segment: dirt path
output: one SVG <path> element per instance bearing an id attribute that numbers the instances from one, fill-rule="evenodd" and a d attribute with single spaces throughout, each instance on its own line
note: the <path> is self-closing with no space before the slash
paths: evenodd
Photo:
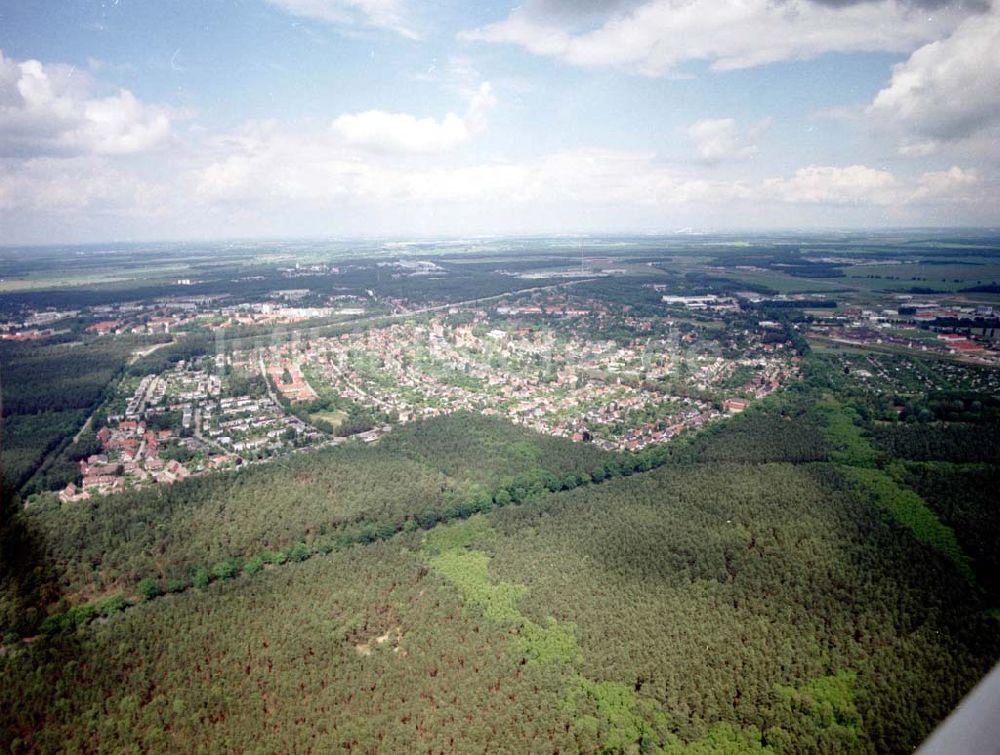
<path id="1" fill-rule="evenodd" d="M 176 341 L 172 340 L 167 342 L 155 344 L 145 349 L 141 349 L 133 352 L 128 361 L 129 365 L 133 364 L 141 358 L 150 354 L 163 347 L 176 343 Z"/>
<path id="2" fill-rule="evenodd" d="M 167 342 L 155 344 L 145 349 L 138 350 L 132 353 L 127 362 L 128 365 L 132 365 L 141 358 L 150 354 L 163 347 L 176 343 L 176 341 L 172 340 Z M 85 431 L 86 432 L 91 426 L 95 411 L 91 413 L 75 435 L 73 437 L 72 442 L 76 443 Z"/>
<path id="3" fill-rule="evenodd" d="M 88 430 L 91 426 L 94 414 L 92 413 L 81 427 L 77 433 L 73 437 L 72 442 L 77 443 L 84 432 Z"/>

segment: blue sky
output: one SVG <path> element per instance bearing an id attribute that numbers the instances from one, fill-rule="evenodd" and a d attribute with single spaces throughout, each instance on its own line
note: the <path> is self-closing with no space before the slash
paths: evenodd
<path id="1" fill-rule="evenodd" d="M 686 228 L 712 229 L 1000 224 L 997 172 L 1000 149 L 1000 10 L 992 0 L 529 0 L 520 4 L 400 0 L 110 0 L 36 1 L 0 5 L 0 223 L 6 243 L 261 236 L 443 235 L 568 232 L 663 232 Z"/>

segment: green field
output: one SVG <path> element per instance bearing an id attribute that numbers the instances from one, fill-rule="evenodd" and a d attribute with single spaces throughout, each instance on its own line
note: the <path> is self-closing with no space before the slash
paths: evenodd
<path id="1" fill-rule="evenodd" d="M 1000 280 L 1000 265 L 990 264 L 917 264 L 854 266 L 845 270 L 850 285 L 866 288 L 878 288 L 904 290 L 913 287 L 921 287 L 947 291 L 955 291 L 972 286 L 987 284 Z"/>
<path id="2" fill-rule="evenodd" d="M 312 421 L 319 420 L 329 423 L 334 430 L 340 427 L 347 417 L 347 413 L 340 410 L 327 411 L 312 413 L 309 416 Z"/>
<path id="3" fill-rule="evenodd" d="M 751 284 L 765 287 L 781 294 L 812 293 L 830 293 L 852 288 L 852 284 L 843 278 L 806 278 L 790 276 L 776 271 L 741 271 L 728 272 L 724 274 L 735 283 Z"/>

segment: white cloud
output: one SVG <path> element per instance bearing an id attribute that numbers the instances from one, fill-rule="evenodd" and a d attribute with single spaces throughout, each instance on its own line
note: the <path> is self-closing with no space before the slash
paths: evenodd
<path id="1" fill-rule="evenodd" d="M 408 9 L 404 0 L 266 0 L 271 4 L 295 16 L 316 19 L 340 26 L 359 26 L 386 29 L 408 38 L 415 39 L 418 35 L 411 26 Z"/>
<path id="2" fill-rule="evenodd" d="M 880 91 L 867 111 L 877 124 L 896 131 L 902 138 L 901 153 L 909 155 L 925 155 L 935 152 L 944 144 L 961 142 L 992 131 L 986 141 L 996 155 L 996 131 L 1000 126 L 1000 4 L 995 3 L 989 14 L 968 19 L 945 39 L 928 44 L 915 51 L 908 60 L 895 66 L 889 85 Z"/>
<path id="3" fill-rule="evenodd" d="M 465 114 L 425 120 L 398 114 L 368 122 L 358 113 L 354 122 L 363 138 L 320 124 L 251 123 L 234 132 L 215 136 L 190 132 L 170 149 L 123 161 L 97 153 L 0 159 L 0 223 L 37 237 L 39 228 L 91 228 L 93 235 L 131 227 L 136 235 L 239 233 L 342 232 L 404 232 L 418 226 L 426 232 L 528 230 L 657 227 L 668 216 L 686 225 L 710 216 L 718 222 L 794 223 L 800 217 L 872 217 L 864 213 L 884 212 L 896 222 L 921 221 L 936 206 L 943 219 L 995 219 L 999 187 L 976 171 L 958 166 L 911 177 L 864 165 L 804 167 L 788 175 L 754 179 L 740 173 L 735 162 L 723 165 L 720 157 L 749 155 L 752 135 L 766 126 L 766 121 L 744 130 L 728 118 L 692 124 L 692 138 L 702 146 L 704 157 L 719 161 L 709 177 L 703 166 L 665 161 L 649 152 L 587 148 L 551 152 L 540 157 L 486 161 L 463 149 L 446 155 L 441 150 L 471 138 L 481 113 L 492 105 L 490 88 L 483 86 L 472 96 Z"/>
<path id="4" fill-rule="evenodd" d="M 469 132 L 464 119 L 451 112 L 441 120 L 430 118 L 420 118 L 404 113 L 392 113 L 376 110 L 371 110 L 359 113 L 342 115 L 334 121 L 333 128 L 348 144 L 378 151 L 419 152 L 436 152 L 448 150 L 468 140 Z"/>
<path id="5" fill-rule="evenodd" d="M 676 174 L 655 164 L 651 154 L 589 149 L 549 154 L 535 161 L 503 161 L 468 164 L 429 164 L 419 158 L 399 159 L 350 150 L 343 142 L 322 131 L 306 134 L 279 128 L 274 124 L 256 124 L 225 143 L 230 154 L 204 167 L 196 177 L 196 195 L 209 202 L 290 201 L 326 205 L 339 202 L 355 202 L 437 204 L 549 201 L 553 199 L 593 204 L 631 203 L 652 206 L 677 182 Z"/>
<path id="6" fill-rule="evenodd" d="M 930 218 L 946 223 L 995 222 L 1000 186 L 961 166 L 907 177 L 867 166 L 810 166 L 783 176 L 755 179 L 734 175 L 709 179 L 700 168 L 663 162 L 651 153 L 588 148 L 549 153 L 534 159 L 464 162 L 459 155 L 449 159 L 373 154 L 348 147 L 327 128 L 295 128 L 274 122 L 250 124 L 234 134 L 208 140 L 187 152 L 156 155 L 150 167 L 96 156 L 0 161 L 0 218 L 10 242 L 21 236 L 41 241 L 55 236 L 103 238 L 110 234 L 131 236 L 361 233 L 542 232 L 549 230 L 637 230 L 696 224 L 762 226 L 781 224 L 921 223 Z"/>
<path id="7" fill-rule="evenodd" d="M 473 95 L 464 117 L 450 112 L 440 120 L 432 118 L 418 118 L 408 113 L 392 113 L 379 110 L 371 110 L 359 113 L 341 115 L 333 123 L 333 130 L 348 145 L 379 152 L 424 153 L 443 152 L 459 146 L 486 128 L 486 112 L 494 106 L 496 101 L 488 82 L 483 82 Z"/>
<path id="8" fill-rule="evenodd" d="M 827 204 L 860 203 L 883 205 L 898 203 L 900 199 L 900 183 L 892 173 L 860 165 L 846 167 L 826 166 L 811 166 L 799 169 L 790 178 L 773 178 L 764 181 L 761 187 L 765 195 L 779 201 L 791 203 L 816 203 Z"/>
<path id="9" fill-rule="evenodd" d="M 768 179 L 762 182 L 759 196 L 763 201 L 771 200 L 793 204 L 848 205 L 864 205 L 882 207 L 902 207 L 934 204 L 990 202 L 996 195 L 995 188 L 984 194 L 975 188 L 982 183 L 977 171 L 954 166 L 947 170 L 926 172 L 911 180 L 904 180 L 887 171 L 861 165 L 843 166 L 811 166 L 799 169 L 790 177 Z"/>
<path id="10" fill-rule="evenodd" d="M 207 202 L 241 202 L 258 200 L 270 203 L 302 202 L 323 206 L 331 203 L 359 201 L 450 202 L 470 201 L 513 190 L 527 177 L 517 165 L 487 165 L 428 168 L 418 158 L 418 166 L 396 155 L 372 154 L 365 143 L 360 151 L 334 133 L 321 130 L 305 133 L 283 129 L 272 123 L 249 125 L 235 138 L 220 144 L 230 154 L 205 166 L 196 176 L 196 195 Z M 403 146 L 414 146 L 412 139 Z M 419 146 L 426 147 L 428 142 L 422 141 Z"/>
<path id="11" fill-rule="evenodd" d="M 947 33 L 971 10 L 961 5 L 942 7 L 931 13 L 898 0 L 886 0 L 832 5 L 800 0 L 650 0 L 635 9 L 613 10 L 598 28 L 577 28 L 538 11 L 531 4 L 514 10 L 505 20 L 463 33 L 465 39 L 516 44 L 538 55 L 553 57 L 581 66 L 611 66 L 652 76 L 669 74 L 685 61 L 706 61 L 717 71 L 751 67 L 784 60 L 810 58 L 829 52 L 882 51 L 904 52 Z"/>
<path id="12" fill-rule="evenodd" d="M 929 200 L 954 201 L 971 201 L 977 198 L 972 189 L 981 184 L 981 177 L 977 171 L 969 169 L 963 169 L 957 166 L 952 166 L 949 170 L 928 172 L 921 175 L 916 186 L 910 197 L 910 201 L 919 202 Z"/>
<path id="13" fill-rule="evenodd" d="M 977 172 L 957 167 L 912 178 L 900 177 L 887 170 L 862 165 L 802 167 L 790 175 L 754 180 L 738 177 L 708 179 L 695 170 L 681 170 L 648 153 L 590 148 L 550 153 L 534 160 L 483 162 L 468 164 L 391 159 L 350 151 L 340 141 L 321 131 L 308 134 L 279 128 L 274 124 L 257 124 L 227 142 L 229 155 L 204 167 L 197 175 L 197 196 L 206 202 L 260 203 L 272 209 L 285 203 L 330 207 L 357 203 L 408 208 L 474 204 L 487 215 L 495 214 L 497 205 L 563 204 L 578 213 L 620 207 L 655 216 L 657 208 L 698 205 L 722 208 L 741 202 L 744 208 L 789 205 L 827 207 L 911 207 L 922 203 L 987 202 L 996 195 L 994 187 L 985 192 Z"/>
<path id="14" fill-rule="evenodd" d="M 196 170 L 193 177 L 196 196 L 205 203 L 255 200 L 265 202 L 284 200 L 316 202 L 340 198 L 355 193 L 356 177 L 365 172 L 365 163 L 345 150 L 332 133 L 325 130 L 310 132 L 284 129 L 274 122 L 246 124 L 236 135 L 216 141 L 211 152 L 222 154 Z"/>
<path id="15" fill-rule="evenodd" d="M 111 164 L 106 160 L 94 155 L 68 158 L 40 157 L 15 161 L 0 161 L 0 211 L 32 211 L 48 213 L 111 212 L 149 216 L 164 208 L 166 199 L 172 192 L 167 186 L 145 180 L 132 172 Z"/>
<path id="16" fill-rule="evenodd" d="M 46 65 L 36 60 L 15 61 L 0 54 L 0 155 L 27 157 L 46 154 L 79 155 L 91 154 L 106 155 L 130 154 L 149 150 L 165 142 L 170 137 L 172 111 L 165 107 L 142 103 L 129 91 L 122 89 L 110 97 L 91 96 L 92 83 L 86 74 L 64 65 Z"/>
<path id="17" fill-rule="evenodd" d="M 752 157 L 757 151 L 756 138 L 771 125 L 769 119 L 760 122 L 742 135 L 735 120 L 731 118 L 723 119 L 702 119 L 691 124 L 685 131 L 687 137 L 692 147 L 696 158 L 702 162 L 713 163 L 746 159 Z"/>

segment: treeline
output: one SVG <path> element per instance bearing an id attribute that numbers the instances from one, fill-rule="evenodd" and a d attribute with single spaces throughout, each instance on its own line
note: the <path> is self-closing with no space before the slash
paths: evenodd
<path id="1" fill-rule="evenodd" d="M 0 746 L 36 750 L 139 747 L 148 751 L 389 749 L 504 750 L 826 753 L 910 752 L 1000 654 L 996 624 L 985 615 L 983 599 L 949 562 L 899 528 L 832 465 L 703 461 L 675 455 L 654 471 L 493 508 L 474 539 L 404 532 L 390 541 L 337 547 L 324 557 L 306 558 L 306 543 L 235 563 L 222 559 L 194 571 L 197 589 L 183 591 L 171 580 L 143 581 L 131 611 L 114 597 L 51 621 L 47 629 L 81 627 L 10 648 L 0 662 Z M 424 553 L 428 547 L 454 549 L 479 571 L 459 586 Z M 427 437 L 431 452 L 415 439 L 394 449 L 393 458 L 448 450 L 451 442 Z M 482 457 L 488 471 L 465 479 L 502 479 L 513 461 Z M 764 414 L 740 419 L 743 434 L 772 432 Z M 732 455 L 711 449 L 726 438 L 724 432 L 703 441 L 710 459 Z M 790 413 L 787 426 L 814 420 L 807 412 Z"/>
<path id="2" fill-rule="evenodd" d="M 0 477 L 4 486 L 14 490 L 22 489 L 40 467 L 46 456 L 59 450 L 68 437 L 72 436 L 86 419 L 87 409 L 53 411 L 3 417 L 2 455 L 0 453 Z"/>
<path id="3" fill-rule="evenodd" d="M 407 529 L 423 528 L 540 495 L 651 467 L 651 462 L 630 456 L 621 458 L 590 447 L 540 435 L 499 420 L 462 413 L 404 426 L 370 447 L 359 442 L 243 469 L 61 506 L 55 499 L 39 499 L 25 511 L 25 525 L 42 544 L 47 562 L 60 565 L 63 591 L 80 595 L 97 595 L 116 588 L 132 592 L 143 578 L 154 577 L 165 590 L 169 582 L 193 585 L 195 569 L 211 571 L 218 563 L 231 561 L 239 572 L 256 556 L 296 551 L 308 555 L 388 537 Z"/>
<path id="4" fill-rule="evenodd" d="M 752 247 L 747 249 L 733 250 L 729 249 L 714 258 L 713 265 L 733 269 L 749 266 L 768 269 L 777 273 L 806 278 L 839 278 L 845 276 L 844 267 L 851 263 L 831 262 L 810 259 L 805 256 L 808 252 L 797 248 L 772 247 Z"/>
<path id="5" fill-rule="evenodd" d="M 986 592 L 991 605 L 1000 608 L 1000 549 L 996 548 L 1000 540 L 1000 471 L 997 465 L 977 464 L 955 464 L 943 462 L 909 462 L 895 466 L 894 472 L 903 483 L 918 493 L 942 521 L 953 530 L 963 551 L 969 555 L 977 581 Z"/>
<path id="6" fill-rule="evenodd" d="M 920 424 L 877 424 L 871 430 L 874 443 L 890 457 L 921 461 L 978 462 L 995 463 L 998 458 L 997 450 L 1000 446 L 1000 423 L 993 422 L 986 424 L 978 423 Z"/>
<path id="7" fill-rule="evenodd" d="M 384 437 L 380 443 L 386 453 L 397 453 L 439 469 L 448 476 L 466 483 L 477 483 L 486 487 L 508 486 L 515 489 L 514 479 L 520 476 L 528 476 L 535 472 L 548 472 L 560 485 L 570 476 L 590 477 L 601 467 L 621 469 L 621 460 L 588 444 L 573 443 L 568 440 L 540 434 L 515 425 L 507 421 L 470 412 L 461 412 L 404 426 Z M 558 484 L 547 478 L 546 484 Z"/>
<path id="8" fill-rule="evenodd" d="M 585 485 L 648 471 L 671 458 L 672 449 L 658 445 L 636 454 L 609 454 L 593 447 L 537 434 L 498 420 L 475 414 L 456 414 L 410 425 L 383 438 L 376 447 L 354 443 L 270 465 L 186 480 L 169 487 L 150 488 L 68 505 L 39 499 L 25 513 L 25 524 L 45 547 L 45 559 L 59 566 L 62 591 L 82 597 L 120 588 L 133 595 L 143 583 L 158 595 L 258 571 L 264 565 L 299 560 L 433 526 Z M 99 615 L 99 605 L 76 609 L 57 604 L 47 606 L 52 619 L 45 628 L 58 631 Z M 18 626 L 21 635 L 40 629 L 46 613 L 41 611 L 34 626 Z"/>
<path id="9" fill-rule="evenodd" d="M 71 482 L 78 484 L 83 481 L 78 462 L 92 454 L 101 453 L 102 446 L 93 431 L 83 431 L 77 441 L 72 440 L 75 432 L 86 419 L 88 412 L 77 412 L 72 424 L 66 423 L 61 429 L 58 440 L 54 440 L 48 447 L 40 461 L 36 465 L 33 473 L 20 487 L 20 491 L 24 497 L 62 489 Z M 52 431 L 56 429 L 53 424 Z"/>
<path id="10" fill-rule="evenodd" d="M 983 284 L 960 289 L 961 292 L 986 293 L 990 293 L 995 294 L 1000 293 L 1000 284 L 993 282 L 988 284 Z"/>
<path id="11" fill-rule="evenodd" d="M 1000 397 L 965 391 L 949 391 L 947 392 L 932 392 L 924 396 L 896 398 L 893 403 L 904 408 L 898 415 L 899 420 L 905 422 L 931 422 L 935 421 L 984 423 L 997 424 L 1000 419 Z"/>
<path id="12" fill-rule="evenodd" d="M 92 338 L 75 344 L 0 343 L 0 377 L 2 381 L 4 421 L 0 470 L 5 486 L 28 493 L 66 483 L 74 477 L 61 465 L 51 466 L 89 415 L 105 398 L 111 381 L 122 372 L 130 352 L 144 342 L 139 339 L 110 339 Z M 47 458 L 51 460 L 47 466 L 42 466 Z"/>
<path id="13" fill-rule="evenodd" d="M 505 651 L 505 633 L 464 612 L 460 598 L 396 541 L 366 546 L 198 591 L 168 597 L 91 625 L 85 631 L 65 633 L 12 650 L 0 662 L 0 750 L 46 752 L 139 749 L 150 752 L 236 751 L 290 752 L 379 749 L 407 753 L 417 745 L 436 751 L 502 751 L 508 748 L 573 750 L 573 737 L 566 732 L 568 717 L 559 710 L 561 686 L 553 674 L 520 666 Z"/>
<path id="14" fill-rule="evenodd" d="M 51 346 L 28 343 L 0 342 L 0 362 L 2 369 L 4 415 L 19 415 L 84 408 L 93 405 L 101 396 L 104 389 L 130 352 L 143 342 L 137 340 L 108 338 Z"/>
<path id="15" fill-rule="evenodd" d="M 905 533 L 831 464 L 667 464 L 653 473 L 555 496 L 525 506 L 499 509 L 492 516 L 499 536 L 486 546 L 494 579 L 529 586 L 519 608 L 538 623 L 550 616 L 573 627 L 585 660 L 582 671 L 591 678 L 615 681 L 653 698 L 685 741 L 703 737 L 718 720 L 760 731 L 759 744 L 787 752 L 910 752 L 995 660 L 1000 644 L 997 627 L 984 610 L 990 606 L 949 560 Z M 861 732 L 847 721 L 800 711 L 790 720 L 774 710 L 776 685 L 801 685 L 839 670 L 856 674 L 856 704 Z"/>
<path id="16" fill-rule="evenodd" d="M 691 438 L 682 437 L 673 452 L 675 456 L 692 462 L 705 461 L 760 463 L 779 461 L 801 463 L 828 460 L 832 447 L 822 431 L 826 419 L 814 409 L 814 398 L 788 393 L 757 403 L 724 424 L 711 425 Z"/>
<path id="17" fill-rule="evenodd" d="M 520 504 L 551 493 L 647 471 L 668 462 L 703 459 L 759 461 L 787 458 L 811 462 L 827 452 L 813 421 L 800 409 L 781 409 L 786 402 L 769 401 L 736 420 L 733 436 L 717 430 L 669 445 L 652 445 L 640 453 L 609 454 L 592 446 L 537 434 L 501 420 L 464 412 L 404 426 L 382 438 L 374 447 L 355 443 L 270 464 L 94 499 L 81 504 L 60 505 L 55 500 L 38 500 L 26 511 L 26 524 L 45 546 L 47 560 L 60 566 L 63 591 L 81 596 L 101 594 L 112 588 L 134 592 L 141 579 L 154 578 L 162 591 L 172 584 L 186 588 L 195 584 L 197 569 L 216 579 L 216 572 L 241 573 L 258 557 L 266 561 L 294 550 L 303 557 L 393 536 L 398 532 L 432 526 L 507 505 Z M 762 437 L 781 440 L 777 445 L 759 442 Z M 50 605 L 58 615 L 68 609 Z"/>
<path id="18" fill-rule="evenodd" d="M 637 454 L 612 455 L 471 413 L 401 427 L 370 447 L 357 443 L 235 472 L 73 505 L 35 504 L 4 526 L 0 608 L 10 634 L 0 667 L 0 747 L 11 749 L 277 750 L 384 749 L 574 751 L 910 752 L 1000 655 L 996 607 L 996 467 L 970 464 L 976 445 L 950 444 L 957 464 L 903 462 L 879 433 L 887 429 L 993 431 L 992 419 L 965 425 L 882 425 L 837 396 L 830 374 L 810 356 L 802 385 L 763 400 L 728 422 Z M 476 538 L 452 537 L 458 519 L 475 524 Z M 82 606 L 58 600 L 68 595 L 98 598 Z M 44 636 L 28 644 L 13 641 L 41 629 Z M 975 581 L 963 571 L 963 553 L 970 557 Z"/>

